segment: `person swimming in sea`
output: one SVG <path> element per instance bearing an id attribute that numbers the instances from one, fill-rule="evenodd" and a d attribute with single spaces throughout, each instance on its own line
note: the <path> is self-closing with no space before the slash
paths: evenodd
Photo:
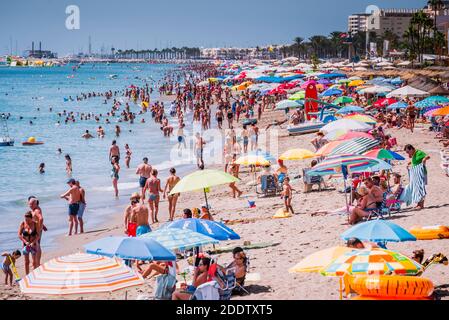
<path id="1" fill-rule="evenodd" d="M 45 172 L 45 163 L 40 163 L 39 167 L 38 169 L 40 174 L 44 174 Z"/>

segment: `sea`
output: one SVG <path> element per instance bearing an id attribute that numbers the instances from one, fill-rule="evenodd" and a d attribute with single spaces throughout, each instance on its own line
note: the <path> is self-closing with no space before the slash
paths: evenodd
<path id="1" fill-rule="evenodd" d="M 180 175 L 195 168 L 192 152 L 194 139 L 188 139 L 188 150 L 178 151 L 176 137 L 165 138 L 158 124 L 154 123 L 150 112 L 138 117 L 133 124 L 110 118 L 110 125 L 105 122 L 105 114 L 111 109 L 112 99 L 105 104 L 103 96 L 79 101 L 69 101 L 70 96 L 74 98 L 82 93 L 122 90 L 133 85 L 141 86 L 146 83 L 155 89 L 152 95 L 152 101 L 160 99 L 157 85 L 167 72 L 180 66 L 169 64 L 118 64 L 84 64 L 74 70 L 74 65 L 48 68 L 28 67 L 0 67 L 0 114 L 10 114 L 8 121 L 9 135 L 16 140 L 13 147 L 0 147 L 0 251 L 19 249 L 21 245 L 17 235 L 19 225 L 27 209 L 27 198 L 32 195 L 38 197 L 48 231 L 44 233 L 42 241 L 43 251 L 57 246 L 54 240 L 56 236 L 67 232 L 67 202 L 59 197 L 69 188 L 66 183 L 69 177 L 65 171 L 65 154 L 69 154 L 73 163 L 73 177 L 80 181 L 86 192 L 87 207 L 84 217 L 87 231 L 95 230 L 113 216 L 122 215 L 131 193 L 138 190 L 138 177 L 134 172 L 144 156 L 148 157 L 152 165 L 159 170 L 161 179 L 167 176 L 169 168 L 175 167 Z M 128 143 L 132 151 L 131 168 L 126 168 L 122 159 L 119 183 L 120 198 L 114 198 L 110 175 L 111 167 L 108 157 L 109 148 L 115 138 L 119 146 L 124 160 L 124 145 Z M 58 113 L 65 111 L 104 114 L 99 123 L 92 119 L 65 124 L 64 117 L 59 118 Z M 187 112 L 185 133 L 188 137 L 194 129 L 191 120 L 191 114 Z M 43 141 L 44 145 L 30 146 L 21 146 L 30 137 L 35 137 L 36 141 Z M 120 98 L 121 103 L 129 102 L 132 111 L 137 113 L 141 109 L 140 104 Z M 105 139 L 96 138 L 96 130 L 100 125 L 106 130 Z M 94 139 L 86 140 L 80 137 L 87 129 L 94 135 Z M 117 124 L 121 127 L 122 135 L 116 139 L 114 129 Z M 38 173 L 38 165 L 45 162 L 45 174 Z M 176 131 L 177 119 L 168 117 Z M 58 147 L 62 149 L 61 155 L 57 151 Z M 146 123 L 140 122 L 143 117 Z"/>

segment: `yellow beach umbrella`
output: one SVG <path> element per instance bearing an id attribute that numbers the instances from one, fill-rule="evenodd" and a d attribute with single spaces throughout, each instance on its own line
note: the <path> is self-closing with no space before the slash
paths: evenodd
<path id="1" fill-rule="evenodd" d="M 439 109 L 438 109 L 431 115 L 436 116 L 444 116 L 449 115 L 449 106 Z"/>
<path id="2" fill-rule="evenodd" d="M 279 158 L 281 160 L 302 160 L 311 158 L 316 157 L 316 154 L 306 149 L 290 149 L 282 154 Z"/>
<path id="3" fill-rule="evenodd" d="M 375 118 L 366 115 L 356 114 L 354 115 L 350 115 L 343 118 L 346 119 L 350 119 L 362 122 L 369 124 L 376 124 L 377 122 Z"/>
<path id="4" fill-rule="evenodd" d="M 320 272 L 324 268 L 334 261 L 334 260 L 347 252 L 354 250 L 353 248 L 344 247 L 340 246 L 336 246 L 316 252 L 306 257 L 293 267 L 289 269 L 289 273 L 312 272 Z"/>
<path id="5" fill-rule="evenodd" d="M 348 86 L 353 87 L 357 87 L 361 85 L 365 84 L 365 81 L 361 80 L 355 80 L 351 81 L 348 85 Z"/>
<path id="6" fill-rule="evenodd" d="M 265 158 L 263 156 L 257 155 L 248 155 L 238 158 L 235 162 L 236 164 L 243 165 L 248 165 L 265 166 L 270 165 L 270 161 L 269 161 Z"/>

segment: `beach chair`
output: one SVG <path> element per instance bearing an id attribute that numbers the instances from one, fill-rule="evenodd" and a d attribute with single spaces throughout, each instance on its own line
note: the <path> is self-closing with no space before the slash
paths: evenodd
<path id="1" fill-rule="evenodd" d="M 303 169 L 303 180 L 305 187 L 305 192 L 311 192 L 313 188 L 314 185 L 318 185 L 318 190 L 321 191 L 322 191 L 322 183 L 324 183 L 324 181 L 322 177 L 320 176 L 311 176 L 306 173 L 311 169 Z"/>
<path id="2" fill-rule="evenodd" d="M 217 300 L 221 300 L 220 298 L 219 289 L 220 287 L 217 281 L 210 281 L 201 285 L 197 288 L 196 289 L 191 298 L 191 300 L 205 300 L 210 301 Z"/>
<path id="3" fill-rule="evenodd" d="M 157 284 L 156 290 L 154 296 L 154 300 L 170 300 L 172 299 L 172 295 L 176 288 L 176 281 L 177 283 L 176 277 L 171 274 L 165 274 L 158 276 L 156 279 L 156 286 Z"/>
<path id="4" fill-rule="evenodd" d="M 272 196 L 276 196 L 278 194 L 279 188 L 275 178 L 274 175 L 265 175 L 261 177 L 261 187 L 262 193 L 264 197 Z"/>
<path id="5" fill-rule="evenodd" d="M 369 212 L 369 216 L 366 219 L 366 221 L 369 221 L 375 218 L 378 219 L 385 219 L 383 214 L 387 214 L 390 218 L 391 212 L 388 207 L 387 204 L 387 200 L 386 198 L 387 194 L 386 191 L 383 195 L 383 201 L 381 202 L 376 203 L 376 208 L 368 209 L 364 210 Z"/>

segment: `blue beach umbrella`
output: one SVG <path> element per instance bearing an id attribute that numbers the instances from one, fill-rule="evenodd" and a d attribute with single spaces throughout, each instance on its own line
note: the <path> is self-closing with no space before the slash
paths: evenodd
<path id="1" fill-rule="evenodd" d="M 152 239 L 158 242 L 168 249 L 173 250 L 175 249 L 184 250 L 196 247 L 198 247 L 210 244 L 216 244 L 220 242 L 215 239 L 205 235 L 186 229 L 168 228 L 164 228 L 142 235 L 141 238 Z"/>
<path id="2" fill-rule="evenodd" d="M 207 220 L 203 219 L 190 218 L 188 219 L 181 219 L 167 224 L 162 227 L 165 228 L 169 228 L 188 229 L 221 241 L 231 240 L 235 240 L 240 239 L 240 236 L 231 229 L 224 224 L 220 222 Z"/>
<path id="3" fill-rule="evenodd" d="M 351 238 L 357 238 L 361 240 L 368 241 L 379 242 L 383 243 L 388 242 L 416 241 L 416 237 L 411 234 L 400 226 L 389 221 L 381 220 L 374 220 L 362 223 L 356 225 L 344 232 L 341 236 L 342 239 L 347 240 Z"/>
<path id="4" fill-rule="evenodd" d="M 336 112 L 337 115 L 342 114 L 359 113 L 363 113 L 364 111 L 365 110 L 361 107 L 357 106 L 346 106 L 340 109 Z"/>
<path id="5" fill-rule="evenodd" d="M 155 240 L 141 237 L 122 237 L 112 236 L 100 239 L 87 244 L 84 247 L 87 253 L 111 257 L 115 256 L 123 259 L 147 261 L 175 261 L 176 257 L 173 252 L 172 252 Z"/>
<path id="6" fill-rule="evenodd" d="M 392 104 L 385 109 L 389 110 L 399 109 L 403 109 L 407 108 L 408 104 L 404 102 L 401 101 L 393 104 Z"/>
<path id="7" fill-rule="evenodd" d="M 337 96 L 342 94 L 343 92 L 343 91 L 338 89 L 332 88 L 333 89 L 329 89 L 323 92 L 323 93 L 320 95 L 325 97 L 328 96 L 332 96 L 336 95 Z"/>
<path id="8" fill-rule="evenodd" d="M 318 78 L 323 79 L 341 78 L 346 78 L 346 75 L 341 73 L 330 73 L 328 74 L 322 74 L 318 75 Z"/>

